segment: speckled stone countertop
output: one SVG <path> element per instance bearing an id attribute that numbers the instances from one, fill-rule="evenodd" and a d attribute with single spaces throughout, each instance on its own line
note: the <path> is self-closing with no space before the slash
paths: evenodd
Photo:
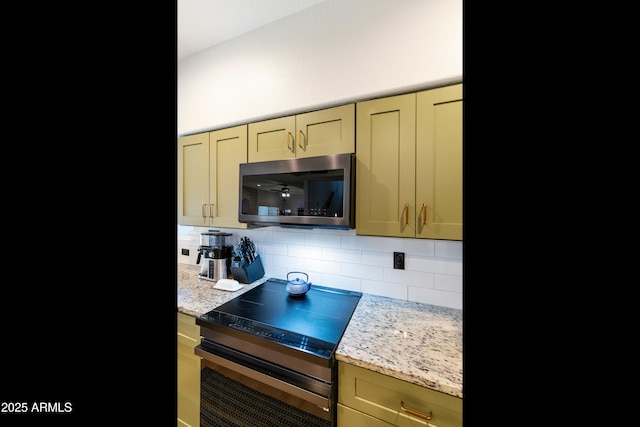
<path id="1" fill-rule="evenodd" d="M 215 282 L 199 279 L 198 274 L 201 266 L 178 263 L 178 277 L 177 288 L 178 292 L 177 299 L 178 311 L 196 317 L 206 313 L 211 310 L 261 284 L 269 278 L 265 277 L 250 284 L 243 284 L 243 288 L 233 292 L 229 291 L 214 289 Z"/>
<path id="2" fill-rule="evenodd" d="M 462 310 L 395 299 L 363 293 L 336 351 L 336 358 L 339 362 L 351 364 L 457 397 L 463 398 L 462 339 Z M 199 266 L 178 263 L 178 311 L 193 316 L 199 316 L 263 283 L 267 277 L 246 285 L 238 291 L 232 292 L 213 289 L 214 282 L 198 279 Z"/>
<path id="3" fill-rule="evenodd" d="M 348 363 L 457 397 L 463 398 L 462 337 L 462 310 L 390 298 L 363 293 L 336 351 L 336 359 L 340 362 Z"/>

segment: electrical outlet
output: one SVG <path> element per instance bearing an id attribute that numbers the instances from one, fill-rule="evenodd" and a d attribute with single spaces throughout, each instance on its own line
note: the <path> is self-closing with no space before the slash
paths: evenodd
<path id="1" fill-rule="evenodd" d="M 181 250 L 181 254 L 184 255 L 188 256 L 189 254 L 189 249 L 185 248 L 182 248 Z"/>
<path id="2" fill-rule="evenodd" d="M 393 253 L 394 261 L 394 269 L 404 269 L 405 256 L 405 252 L 395 252 Z"/>

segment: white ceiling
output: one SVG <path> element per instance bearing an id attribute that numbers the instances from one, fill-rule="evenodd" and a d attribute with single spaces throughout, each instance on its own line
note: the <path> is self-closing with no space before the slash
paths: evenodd
<path id="1" fill-rule="evenodd" d="M 275 21 L 313 6 L 327 0 L 177 0 L 177 47 L 178 59 L 184 58 Z"/>

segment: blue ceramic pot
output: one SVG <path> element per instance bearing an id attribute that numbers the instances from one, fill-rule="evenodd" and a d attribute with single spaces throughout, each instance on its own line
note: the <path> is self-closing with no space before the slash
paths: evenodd
<path id="1" fill-rule="evenodd" d="M 306 294 L 310 288 L 311 284 L 308 280 L 308 275 L 303 272 L 298 272 L 294 271 L 287 274 L 287 279 L 288 281 L 286 286 L 286 290 L 290 296 L 302 296 Z M 303 280 L 298 277 L 293 280 L 289 280 L 289 275 L 296 273 L 306 275 L 307 281 Z"/>

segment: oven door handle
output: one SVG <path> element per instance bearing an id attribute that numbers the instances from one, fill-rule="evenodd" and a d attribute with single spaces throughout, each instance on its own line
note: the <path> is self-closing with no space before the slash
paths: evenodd
<path id="1" fill-rule="evenodd" d="M 205 360 L 224 367 L 245 376 L 312 403 L 329 413 L 331 405 L 331 385 L 317 380 L 312 380 L 316 388 L 321 388 L 324 395 L 313 392 L 294 384 L 296 378 L 290 378 L 299 375 L 304 382 L 304 375 L 293 372 L 288 374 L 289 380 L 285 380 L 282 372 L 287 370 L 274 364 L 214 343 L 204 342 L 207 349 L 203 348 L 203 344 L 196 346 L 194 352 Z"/>

